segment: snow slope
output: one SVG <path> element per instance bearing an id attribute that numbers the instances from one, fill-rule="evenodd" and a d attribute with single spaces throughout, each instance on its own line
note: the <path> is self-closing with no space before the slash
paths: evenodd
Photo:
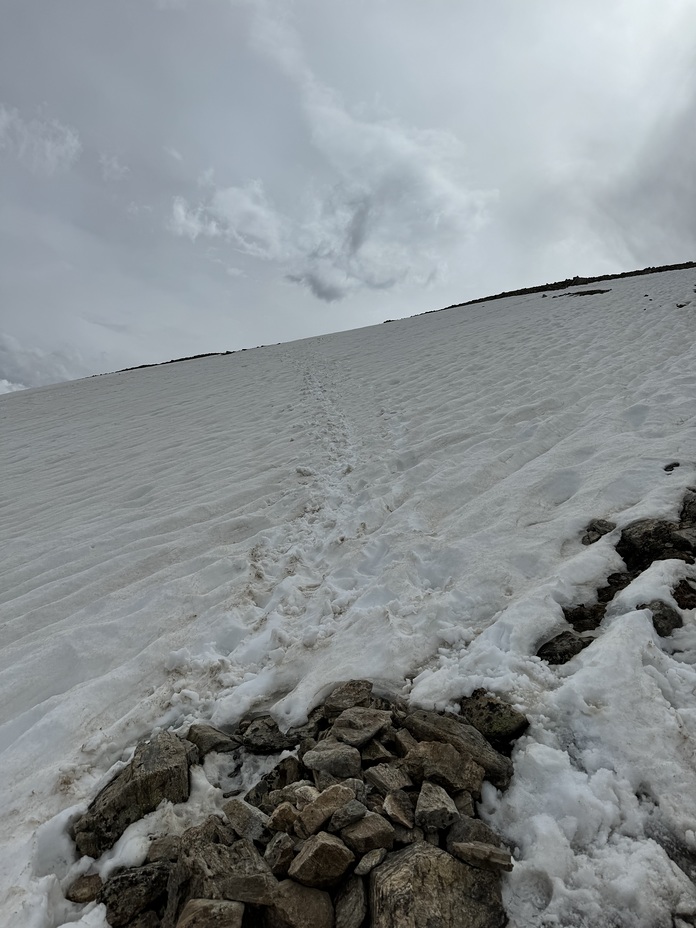
<path id="1" fill-rule="evenodd" d="M 655 564 L 613 602 L 595 642 L 565 666 L 551 667 L 534 653 L 563 624 L 561 605 L 588 600 L 605 576 L 623 566 L 613 547 L 618 531 L 585 548 L 580 531 L 591 517 L 611 518 L 620 526 L 645 515 L 676 516 L 685 486 L 696 481 L 696 270 L 687 270 L 605 282 L 608 293 L 574 297 L 575 290 L 513 297 L 331 336 L 0 396 L 1 535 L 0 598 L 0 912 L 7 923 L 50 928 L 71 920 L 95 928 L 104 924 L 102 907 L 84 910 L 64 902 L 59 888 L 79 870 L 64 827 L 154 726 L 179 726 L 198 718 L 229 725 L 246 712 L 270 707 L 282 726 L 299 722 L 333 682 L 363 675 L 423 706 L 444 708 L 481 685 L 505 696 L 530 716 L 531 726 L 514 751 L 515 777 L 506 795 L 488 790 L 481 811 L 516 848 L 516 868 L 505 880 L 505 899 L 513 926 L 562 925 L 671 926 L 696 913 L 696 893 L 684 862 L 696 848 L 696 615 L 684 610 L 685 627 L 660 640 L 640 602 L 669 597 L 670 584 L 696 571 L 676 560 Z M 165 817 L 182 822 L 219 802 L 219 793 L 199 777 L 189 808 L 153 812 L 152 829 Z M 132 825 L 115 850 L 110 866 L 142 860 L 143 835 Z"/>

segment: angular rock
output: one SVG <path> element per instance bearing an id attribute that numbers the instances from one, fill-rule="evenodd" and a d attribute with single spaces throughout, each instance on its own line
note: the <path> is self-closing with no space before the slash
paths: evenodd
<path id="1" fill-rule="evenodd" d="M 165 799 L 175 803 L 185 802 L 189 795 L 189 765 L 197 756 L 197 748 L 169 732 L 161 732 L 148 742 L 139 745 L 132 760 L 97 796 L 75 826 L 74 835 L 79 854 L 97 858 L 116 843 L 128 826 L 153 811 Z"/>
<path id="2" fill-rule="evenodd" d="M 343 780 L 344 785 L 349 786 L 354 792 L 356 800 L 364 803 L 367 796 L 367 786 L 362 779 L 356 778 L 348 778 Z"/>
<path id="3" fill-rule="evenodd" d="M 628 525 L 622 530 L 621 537 L 616 546 L 616 551 L 623 559 L 629 570 L 644 570 L 655 560 L 676 558 L 693 563 L 694 546 L 688 535 L 684 534 L 677 523 L 655 519 L 642 519 Z"/>
<path id="4" fill-rule="evenodd" d="M 607 603 L 611 601 L 617 593 L 626 588 L 633 580 L 638 575 L 638 571 L 624 571 L 610 574 L 607 578 L 606 585 L 598 588 L 597 593 L 597 598 L 600 603 Z"/>
<path id="5" fill-rule="evenodd" d="M 314 786 L 309 783 L 303 783 L 299 786 L 290 788 L 287 791 L 291 798 L 290 801 L 293 801 L 299 811 L 303 810 L 306 806 L 314 802 L 320 795 L 320 791 Z"/>
<path id="6" fill-rule="evenodd" d="M 244 747 L 251 753 L 265 754 L 279 752 L 293 748 L 300 740 L 293 731 L 284 734 L 271 716 L 262 716 L 251 721 L 246 728 L 239 736 Z"/>
<path id="7" fill-rule="evenodd" d="M 162 835 L 154 839 L 149 846 L 147 854 L 147 862 L 166 861 L 175 862 L 178 857 L 180 846 L 180 837 L 175 835 Z"/>
<path id="8" fill-rule="evenodd" d="M 474 690 L 470 697 L 463 698 L 460 702 L 463 717 L 472 725 L 491 743 L 497 746 L 506 745 L 515 740 L 528 728 L 529 722 L 525 715 L 516 710 L 506 702 L 482 689 Z"/>
<path id="9" fill-rule="evenodd" d="M 479 819 L 464 815 L 460 816 L 450 827 L 446 836 L 446 849 L 452 854 L 451 846 L 455 843 L 465 843 L 476 842 L 497 847 L 503 847 L 502 840 L 489 826 Z"/>
<path id="10" fill-rule="evenodd" d="M 176 924 L 176 928 L 242 928 L 242 924 L 245 908 L 244 904 L 237 902 L 203 899 L 192 899 L 186 904 Z"/>
<path id="11" fill-rule="evenodd" d="M 266 843 L 269 839 L 268 831 L 269 817 L 256 807 L 240 799 L 230 799 L 223 806 L 223 811 L 236 834 L 241 838 L 246 838 L 251 841 Z"/>
<path id="12" fill-rule="evenodd" d="M 343 778 L 337 777 L 325 771 L 313 771 L 314 784 L 317 790 L 321 793 L 333 785 L 337 785 L 343 782 Z"/>
<path id="13" fill-rule="evenodd" d="M 637 606 L 638 609 L 649 609 L 652 614 L 652 622 L 656 632 L 661 637 L 668 637 L 674 630 L 683 626 L 683 619 L 676 609 L 661 600 L 653 600 L 651 602 Z"/>
<path id="14" fill-rule="evenodd" d="M 363 880 L 358 876 L 353 876 L 340 888 L 335 901 L 335 928 L 360 928 L 367 913 L 367 893 Z"/>
<path id="15" fill-rule="evenodd" d="M 459 814 L 454 802 L 445 790 L 441 787 L 428 781 L 424 781 L 419 794 L 415 811 L 415 820 L 417 825 L 426 830 L 443 829 L 448 827 L 458 818 Z"/>
<path id="16" fill-rule="evenodd" d="M 393 828 L 395 833 L 395 843 L 399 845 L 409 845 L 417 842 L 421 842 L 425 840 L 425 832 L 419 827 L 409 829 L 397 824 L 393 824 Z"/>
<path id="17" fill-rule="evenodd" d="M 377 848 L 364 855 L 359 862 L 354 870 L 354 874 L 359 877 L 368 875 L 373 869 L 381 864 L 386 857 L 387 853 L 386 848 Z"/>
<path id="18" fill-rule="evenodd" d="M 294 841 L 288 834 L 282 832 L 275 835 L 268 844 L 265 849 L 264 858 L 274 876 L 280 879 L 286 877 L 289 868 L 295 856 Z"/>
<path id="19" fill-rule="evenodd" d="M 296 833 L 303 838 L 318 832 L 334 813 L 354 799 L 354 793 L 349 787 L 338 784 L 331 786 L 325 790 L 311 803 L 306 806 L 299 814 L 295 827 Z"/>
<path id="20" fill-rule="evenodd" d="M 105 904 L 107 919 L 112 928 L 120 928 L 130 923 L 139 915 L 149 909 L 153 909 L 162 904 L 166 898 L 167 886 L 171 868 L 168 863 L 160 862 L 121 871 L 110 878 L 104 885 L 97 896 L 97 902 Z"/>
<path id="21" fill-rule="evenodd" d="M 474 841 L 465 843 L 461 842 L 452 842 L 451 847 L 451 854 L 470 866 L 493 871 L 509 871 L 513 869 L 512 857 L 508 851 L 492 845 Z"/>
<path id="22" fill-rule="evenodd" d="M 402 790 L 396 790 L 388 793 L 383 802 L 383 811 L 392 821 L 409 829 L 413 828 L 415 823 L 414 814 L 414 807 L 407 793 Z"/>
<path id="23" fill-rule="evenodd" d="M 460 814 L 469 817 L 475 817 L 475 807 L 472 795 L 467 791 L 461 791 L 463 792 L 455 793 L 452 797 L 456 807 Z"/>
<path id="24" fill-rule="evenodd" d="M 343 840 L 348 847 L 358 855 L 362 855 L 374 849 L 383 847 L 388 849 L 392 847 L 395 836 L 394 828 L 379 814 L 372 812 L 368 812 L 363 819 L 343 829 L 340 833 Z"/>
<path id="25" fill-rule="evenodd" d="M 393 754 L 377 740 L 372 740 L 365 745 L 361 750 L 362 761 L 364 766 L 380 763 L 393 761 L 395 758 Z"/>
<path id="26" fill-rule="evenodd" d="M 278 805 L 269 818 L 267 827 L 270 831 L 279 832 L 291 833 L 298 818 L 299 814 L 298 810 L 289 802 L 283 802 Z"/>
<path id="27" fill-rule="evenodd" d="M 428 844 L 418 843 L 389 855 L 383 864 L 371 872 L 370 879 L 370 908 L 372 915 L 372 928 L 460 928 L 502 928 L 507 919 L 502 904 L 498 875 L 475 869 L 459 862 L 445 852 Z"/>
<path id="28" fill-rule="evenodd" d="M 605 615 L 606 609 L 605 603 L 599 602 L 595 604 L 578 605 L 571 607 L 563 607 L 564 616 L 566 620 L 577 633 L 595 630 L 601 623 Z"/>
<path id="29" fill-rule="evenodd" d="M 461 721 L 455 716 L 442 716 L 426 710 L 412 710 L 404 717 L 403 724 L 419 741 L 438 741 L 449 743 L 465 757 L 469 757 L 484 768 L 488 779 L 497 787 L 502 789 L 506 788 L 512 775 L 512 762 L 494 750 L 480 733 L 472 726 Z"/>
<path id="30" fill-rule="evenodd" d="M 613 522 L 601 519 L 593 519 L 588 523 L 581 541 L 583 545 L 589 545 L 594 543 L 600 538 L 614 530 L 617 526 Z"/>
<path id="31" fill-rule="evenodd" d="M 401 728 L 390 728 L 380 736 L 381 742 L 399 757 L 405 757 L 410 749 L 414 747 L 418 742 L 408 730 Z"/>
<path id="32" fill-rule="evenodd" d="M 684 497 L 679 519 L 682 527 L 688 526 L 696 524 L 696 488 L 692 487 L 687 487 Z"/>
<path id="33" fill-rule="evenodd" d="M 338 837 L 324 832 L 320 832 L 307 839 L 299 853 L 290 866 L 288 872 L 289 877 L 306 886 L 323 889 L 336 885 L 346 872 L 355 859 L 354 855 Z"/>
<path id="34" fill-rule="evenodd" d="M 128 924 L 128 928 L 161 928 L 161 921 L 155 910 L 147 910 L 138 916 Z"/>
<path id="35" fill-rule="evenodd" d="M 329 894 L 325 891 L 309 888 L 288 879 L 279 884 L 271 905 L 263 909 L 261 915 L 263 928 L 334 928 L 334 909 Z"/>
<path id="36" fill-rule="evenodd" d="M 101 878 L 98 874 L 93 874 L 89 875 L 83 875 L 77 878 L 66 892 L 64 897 L 69 901 L 79 904 L 83 904 L 91 902 L 96 899 L 102 888 L 103 884 Z"/>
<path id="37" fill-rule="evenodd" d="M 330 820 L 330 830 L 334 831 L 338 831 L 364 818 L 368 811 L 367 807 L 355 798 L 334 812 Z"/>
<path id="38" fill-rule="evenodd" d="M 318 743 L 316 747 L 305 754 L 303 762 L 305 766 L 311 770 L 326 772 L 336 777 L 345 778 L 359 776 L 362 768 L 360 753 L 355 747 L 331 739 L 327 739 Z"/>
<path id="39" fill-rule="evenodd" d="M 538 656 L 552 664 L 561 664 L 567 662 L 591 643 L 590 640 L 580 638 L 574 631 L 568 630 L 553 638 L 542 646 L 537 652 Z"/>
<path id="40" fill-rule="evenodd" d="M 353 747 L 360 747 L 366 744 L 391 725 L 393 714 L 389 711 L 383 711 L 369 708 L 353 707 L 343 711 L 338 717 L 334 723 L 331 731 L 334 738 Z"/>
<path id="41" fill-rule="evenodd" d="M 383 795 L 389 792 L 413 786 L 413 783 L 405 769 L 403 767 L 391 764 L 378 764 L 366 770 L 364 774 L 365 780 L 377 789 Z"/>
<path id="42" fill-rule="evenodd" d="M 367 680 L 354 680 L 338 685 L 326 699 L 323 707 L 326 718 L 334 718 L 341 714 L 344 710 L 357 706 L 368 708 L 372 694 L 372 684 Z"/>
<path id="43" fill-rule="evenodd" d="M 244 797 L 246 802 L 259 808 L 267 814 L 271 813 L 275 807 L 269 800 L 270 792 L 283 790 L 297 781 L 301 781 L 305 773 L 303 766 L 295 757 L 290 756 L 283 759 L 256 784 L 247 793 Z M 277 804 L 283 800 L 279 797 Z"/>
<path id="44" fill-rule="evenodd" d="M 194 744 L 198 749 L 201 758 L 212 752 L 229 753 L 239 748 L 240 740 L 210 725 L 203 723 L 191 725 L 185 738 Z"/>
<path id="45" fill-rule="evenodd" d="M 672 594 L 678 606 L 683 609 L 696 609 L 696 590 L 686 579 L 682 579 L 674 589 Z"/>
<path id="46" fill-rule="evenodd" d="M 439 742 L 420 742 L 407 755 L 403 764 L 417 783 L 427 779 L 454 793 L 466 790 L 479 796 L 485 772 L 483 766 L 468 758 L 463 756 L 450 744 Z"/>

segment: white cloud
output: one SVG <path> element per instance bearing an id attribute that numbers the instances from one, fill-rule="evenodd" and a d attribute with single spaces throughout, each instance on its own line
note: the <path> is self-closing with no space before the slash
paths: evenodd
<path id="1" fill-rule="evenodd" d="M 49 176 L 69 170 L 80 155 L 82 147 L 78 134 L 73 128 L 66 126 L 54 119 L 44 119 L 36 117 L 28 119 L 23 118 L 17 110 L 0 104 L 0 154 L 13 157 L 35 174 Z"/>
<path id="2" fill-rule="evenodd" d="M 121 164 L 117 156 L 103 153 L 99 155 L 99 163 L 104 181 L 111 182 L 116 182 L 124 179 L 129 174 L 129 168 Z"/>
<path id="3" fill-rule="evenodd" d="M 182 163 L 184 159 L 182 154 L 174 148 L 165 146 L 164 149 L 165 153 L 175 160 Z"/>

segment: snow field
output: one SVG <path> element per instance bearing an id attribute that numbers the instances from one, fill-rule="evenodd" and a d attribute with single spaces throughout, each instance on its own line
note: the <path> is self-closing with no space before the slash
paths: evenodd
<path id="1" fill-rule="evenodd" d="M 592 646 L 558 668 L 535 657 L 538 646 L 564 626 L 561 606 L 588 600 L 604 578 L 623 565 L 613 546 L 619 530 L 585 549 L 580 532 L 591 517 L 611 518 L 620 526 L 643 516 L 676 517 L 684 488 L 695 480 L 696 369 L 693 336 L 696 274 L 690 270 L 606 282 L 607 294 L 577 297 L 563 292 L 515 297 L 316 339 L 0 396 L 3 560 L 0 569 L 0 744 L 5 812 L 0 827 L 1 910 L 42 928 L 73 921 L 92 928 L 105 924 L 100 907 L 84 912 L 62 900 L 60 886 L 88 862 L 76 863 L 64 827 L 154 726 L 182 726 L 198 718 L 229 726 L 246 713 L 270 708 L 282 726 L 298 723 L 336 681 L 363 676 L 426 707 L 445 708 L 481 685 L 510 699 L 533 723 L 514 751 L 515 777 L 507 793 L 486 792 L 483 812 L 517 849 L 517 865 L 505 881 L 505 898 L 513 927 L 598 924 L 655 928 L 696 914 L 695 886 L 656 839 L 696 853 L 696 636 L 693 610 L 670 639 L 658 639 L 640 603 L 663 597 L 695 569 L 675 560 L 656 563 L 615 598 Z M 187 809 L 162 809 L 147 823 L 152 830 L 173 819 L 183 824 L 219 803 L 219 794 L 200 774 Z M 102 867 L 143 859 L 147 836 L 135 824 Z"/>

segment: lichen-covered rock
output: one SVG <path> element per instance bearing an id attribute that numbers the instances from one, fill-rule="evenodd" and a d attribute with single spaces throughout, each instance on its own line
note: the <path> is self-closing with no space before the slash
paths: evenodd
<path id="1" fill-rule="evenodd" d="M 335 718 L 345 710 L 356 706 L 365 707 L 369 706 L 372 693 L 372 684 L 367 680 L 355 680 L 337 685 L 324 702 L 324 712 L 327 718 Z"/>
<path id="2" fill-rule="evenodd" d="M 384 795 L 392 791 L 402 789 L 413 786 L 413 783 L 408 774 L 406 768 L 396 764 L 378 764 L 366 770 L 364 774 L 365 780 L 377 789 L 380 793 Z"/>
<path id="3" fill-rule="evenodd" d="M 419 742 L 407 755 L 403 764 L 417 783 L 426 779 L 438 784 L 452 793 L 466 790 L 479 796 L 485 772 L 482 766 L 469 758 L 463 757 L 450 743 L 436 742 Z"/>
<path id="4" fill-rule="evenodd" d="M 561 664 L 567 662 L 591 643 L 590 640 L 583 639 L 572 630 L 567 630 L 556 636 L 539 648 L 537 655 L 552 664 Z"/>
<path id="5" fill-rule="evenodd" d="M 322 771 L 339 778 L 356 777 L 360 775 L 362 768 L 360 753 L 356 748 L 344 743 L 331 739 L 325 739 L 317 744 L 315 748 L 305 754 L 303 762 L 306 767 L 314 771 Z"/>
<path id="6" fill-rule="evenodd" d="M 423 928 L 429 926 L 440 928 L 501 928 L 506 922 L 497 874 L 475 869 L 456 860 L 447 853 L 426 843 L 418 843 L 388 855 L 384 863 L 371 872 L 370 879 L 370 907 L 372 918 L 372 928 Z"/>
<path id="7" fill-rule="evenodd" d="M 169 732 L 162 732 L 147 742 L 139 745 L 132 760 L 96 797 L 75 825 L 74 836 L 79 854 L 96 858 L 115 844 L 127 827 L 154 810 L 165 799 L 175 803 L 185 802 L 189 795 L 189 764 L 197 759 L 197 748 Z"/>
<path id="8" fill-rule="evenodd" d="M 492 744 L 507 744 L 518 738 L 529 727 L 529 722 L 525 715 L 515 709 L 505 701 L 481 689 L 474 691 L 470 697 L 463 698 L 460 702 L 463 717 L 481 733 Z"/>
<path id="9" fill-rule="evenodd" d="M 337 894 L 335 902 L 335 928 L 361 928 L 367 912 L 367 893 L 363 880 L 358 876 L 353 876 L 345 884 Z"/>
<path id="10" fill-rule="evenodd" d="M 340 833 L 341 837 L 348 847 L 358 855 L 362 855 L 376 848 L 392 848 L 395 837 L 394 829 L 386 819 L 374 812 L 369 812 L 361 820 L 343 829 Z"/>
<path id="11" fill-rule="evenodd" d="M 329 894 L 324 891 L 304 886 L 288 879 L 280 882 L 270 905 L 262 909 L 260 915 L 263 928 L 334 928 L 334 909 Z"/>
<path id="12" fill-rule="evenodd" d="M 320 832 L 307 839 L 299 853 L 290 866 L 288 872 L 289 877 L 304 885 L 322 889 L 334 886 L 344 875 L 355 859 L 354 855 L 338 837 L 324 832 Z"/>
<path id="13" fill-rule="evenodd" d="M 441 787 L 428 781 L 424 781 L 419 794 L 415 811 L 415 821 L 418 826 L 426 830 L 443 829 L 447 828 L 458 818 L 459 814 L 454 802 L 445 790 Z"/>
<path id="14" fill-rule="evenodd" d="M 97 902 L 105 904 L 107 919 L 112 928 L 120 928 L 127 925 L 146 910 L 161 907 L 165 902 L 171 866 L 165 862 L 158 862 L 135 868 L 124 870 L 111 877 L 104 885 L 97 896 Z"/>
<path id="15" fill-rule="evenodd" d="M 366 744 L 391 725 L 392 712 L 360 707 L 353 707 L 343 711 L 335 721 L 331 730 L 332 736 L 336 739 L 357 748 Z"/>
<path id="16" fill-rule="evenodd" d="M 201 899 L 192 899 L 186 904 L 176 924 L 176 928 L 242 928 L 245 907 L 243 903 L 219 900 Z"/>

